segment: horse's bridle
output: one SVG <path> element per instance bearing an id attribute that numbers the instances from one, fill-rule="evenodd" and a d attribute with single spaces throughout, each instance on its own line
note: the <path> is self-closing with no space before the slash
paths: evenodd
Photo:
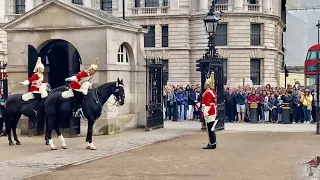
<path id="1" fill-rule="evenodd" d="M 114 94 L 113 92 L 115 102 L 113 103 L 112 103 L 108 101 L 111 105 L 110 107 L 119 106 L 119 98 L 120 100 L 119 96 L 120 96 L 118 93 L 119 89 L 120 91 L 119 87 L 125 87 L 121 84 L 118 84 L 118 81 L 116 84 L 116 88 L 114 92 Z M 100 107 L 102 110 L 103 106 L 100 101 L 99 97 L 99 93 L 98 89 L 95 89 L 94 93 L 93 91 L 93 96 L 96 102 Z M 116 93 L 118 94 L 116 95 L 114 95 L 115 92 Z"/>

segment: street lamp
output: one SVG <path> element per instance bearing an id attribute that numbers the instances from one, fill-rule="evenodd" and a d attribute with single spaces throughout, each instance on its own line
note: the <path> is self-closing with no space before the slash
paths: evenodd
<path id="1" fill-rule="evenodd" d="M 320 129 L 319 114 L 319 61 L 317 60 L 316 64 L 317 68 L 316 81 L 316 89 L 317 93 L 316 91 L 317 100 L 316 113 L 317 127 L 316 134 L 320 134 L 319 129 Z M 319 40 L 320 36 L 320 22 L 319 20 L 316 26 L 318 30 L 318 43 L 319 45 L 320 38 Z"/>
<path id="2" fill-rule="evenodd" d="M 220 19 L 215 16 L 215 0 L 212 0 L 212 4 L 210 9 L 203 21 L 205 25 L 205 30 L 208 35 L 208 45 L 204 55 L 201 59 L 197 60 L 196 68 L 198 67 L 196 70 L 201 72 L 201 82 L 202 94 L 204 91 L 204 85 L 205 81 L 211 74 L 211 72 L 214 72 L 215 78 L 214 76 L 215 82 L 215 91 L 217 92 L 218 102 L 218 107 L 217 105 L 218 113 L 218 117 L 219 121 L 216 129 L 224 129 L 224 121 L 225 117 L 224 108 L 224 88 L 223 64 L 222 60 L 217 52 L 215 45 L 215 37 L 218 24 Z M 202 119 L 202 125 L 201 129 L 206 129 L 205 119 Z"/>
<path id="3" fill-rule="evenodd" d="M 219 20 L 215 15 L 215 0 L 212 0 L 212 4 L 210 10 L 207 14 L 207 15 L 204 19 L 205 26 L 206 32 L 209 36 L 208 38 L 209 42 L 208 43 L 209 50 L 209 54 L 213 59 L 213 57 L 216 53 L 215 44 L 215 35 Z"/>

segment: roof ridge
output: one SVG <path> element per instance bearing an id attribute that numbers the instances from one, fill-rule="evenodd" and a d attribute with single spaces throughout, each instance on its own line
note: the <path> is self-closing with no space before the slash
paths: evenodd
<path id="1" fill-rule="evenodd" d="M 141 27 L 130 22 L 122 19 L 118 17 L 114 16 L 111 14 L 107 12 L 100 9 L 93 8 L 84 6 L 82 5 L 70 3 L 67 4 L 69 4 L 85 11 L 89 12 L 89 13 L 99 17 L 100 18 L 105 19 L 103 20 L 110 22 L 108 23 L 113 23 L 121 25 L 129 26 L 137 28 L 141 28 Z M 113 21 L 106 18 L 102 17 L 97 14 L 96 14 L 93 12 L 91 11 L 94 11 L 103 14 L 103 15 L 112 18 L 114 18 L 118 21 Z"/>

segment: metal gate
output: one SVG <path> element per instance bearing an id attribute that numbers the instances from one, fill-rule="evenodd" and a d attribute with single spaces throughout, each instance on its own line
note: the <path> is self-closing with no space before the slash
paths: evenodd
<path id="1" fill-rule="evenodd" d="M 162 128 L 164 127 L 163 106 L 163 72 L 163 59 L 161 58 L 146 58 L 146 85 L 147 83 L 146 90 L 146 108 L 147 114 L 146 131 L 148 131 L 154 128 Z"/>

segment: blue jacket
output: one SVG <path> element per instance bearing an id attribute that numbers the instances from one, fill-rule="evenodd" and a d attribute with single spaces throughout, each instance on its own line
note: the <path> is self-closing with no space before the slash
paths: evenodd
<path id="1" fill-rule="evenodd" d="M 181 91 L 183 92 L 177 92 L 176 99 L 177 105 L 184 105 L 185 101 L 185 92 Z"/>
<path id="2" fill-rule="evenodd" d="M 243 91 L 242 94 L 238 93 L 236 95 L 236 100 L 237 104 L 242 105 L 246 104 L 245 103 L 246 97 L 246 95 Z"/>

